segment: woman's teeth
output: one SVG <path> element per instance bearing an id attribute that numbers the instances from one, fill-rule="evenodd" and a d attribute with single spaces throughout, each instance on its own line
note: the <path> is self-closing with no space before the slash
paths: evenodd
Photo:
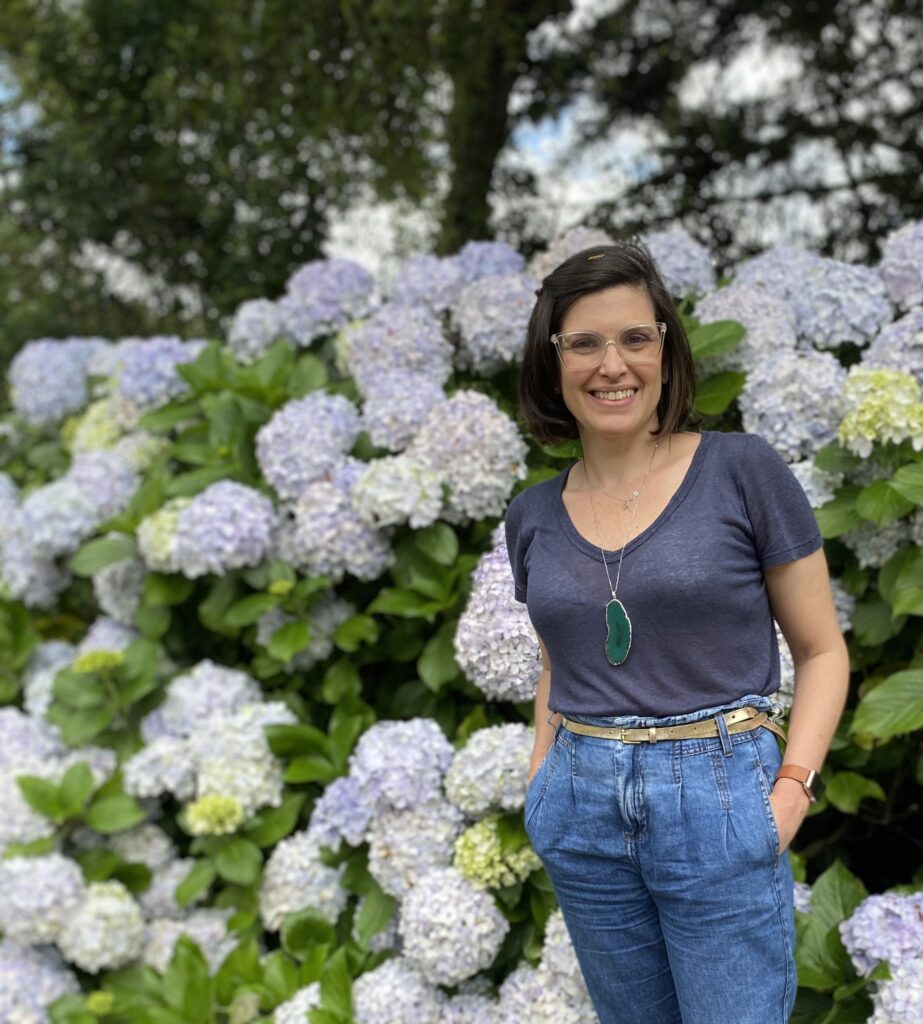
<path id="1" fill-rule="evenodd" d="M 621 400 L 629 397 L 634 394 L 636 389 L 626 389 L 628 390 L 610 391 L 595 391 L 591 392 L 595 397 L 607 400 Z"/>

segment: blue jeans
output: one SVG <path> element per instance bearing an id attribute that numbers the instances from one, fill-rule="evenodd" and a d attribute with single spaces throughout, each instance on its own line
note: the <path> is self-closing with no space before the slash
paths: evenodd
<path id="1" fill-rule="evenodd" d="M 768 798 L 782 757 L 776 736 L 764 727 L 728 736 L 722 719 L 720 737 L 635 744 L 575 734 L 558 727 L 553 745 L 530 783 L 525 800 L 525 826 L 551 880 L 600 1024 L 785 1024 L 792 1011 L 797 987 L 794 960 L 793 885 L 787 850 L 779 856 L 779 836 Z M 732 703 L 669 718 L 567 716 L 584 723 L 629 727 L 682 724 L 747 704 L 768 710 L 770 700 L 750 694 Z"/>

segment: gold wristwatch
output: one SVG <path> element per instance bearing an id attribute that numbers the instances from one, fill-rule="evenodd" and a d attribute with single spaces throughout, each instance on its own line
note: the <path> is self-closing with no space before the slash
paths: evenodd
<path id="1" fill-rule="evenodd" d="M 792 779 L 801 783 L 811 803 L 815 803 L 822 795 L 825 787 L 819 773 L 814 770 L 790 764 L 783 764 L 777 772 L 776 779 L 787 778 Z"/>

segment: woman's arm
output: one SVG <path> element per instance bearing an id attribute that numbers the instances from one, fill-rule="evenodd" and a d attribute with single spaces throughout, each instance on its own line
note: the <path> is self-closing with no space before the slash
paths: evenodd
<path id="1" fill-rule="evenodd" d="M 534 704 L 535 739 L 528 777 L 529 782 L 537 770 L 553 742 L 555 731 L 555 726 L 548 723 L 549 712 L 548 703 L 550 693 L 551 671 L 550 658 L 543 641 L 539 638 L 543 662 L 543 668 L 539 678 Z"/>
<path id="2" fill-rule="evenodd" d="M 845 705 L 849 679 L 848 653 L 837 619 L 824 552 L 820 550 L 796 561 L 769 568 L 764 573 L 772 612 L 791 651 L 795 670 L 794 694 L 789 719 L 788 738 L 783 763 L 820 770 Z M 780 778 L 773 788 L 771 799 L 783 850 L 795 835 L 809 807 L 809 800 L 800 782 Z"/>

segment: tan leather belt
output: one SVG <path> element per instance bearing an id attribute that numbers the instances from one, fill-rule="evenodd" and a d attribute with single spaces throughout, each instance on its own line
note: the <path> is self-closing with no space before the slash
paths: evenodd
<path id="1" fill-rule="evenodd" d="M 597 726 L 575 722 L 562 718 L 563 727 L 573 733 L 616 740 L 626 743 L 655 743 L 662 740 L 672 740 L 717 737 L 719 732 L 716 716 L 683 725 L 643 728 L 626 728 Z M 745 732 L 765 726 L 785 741 L 786 737 L 784 730 L 766 712 L 747 706 L 724 713 L 723 717 L 729 734 Z"/>

